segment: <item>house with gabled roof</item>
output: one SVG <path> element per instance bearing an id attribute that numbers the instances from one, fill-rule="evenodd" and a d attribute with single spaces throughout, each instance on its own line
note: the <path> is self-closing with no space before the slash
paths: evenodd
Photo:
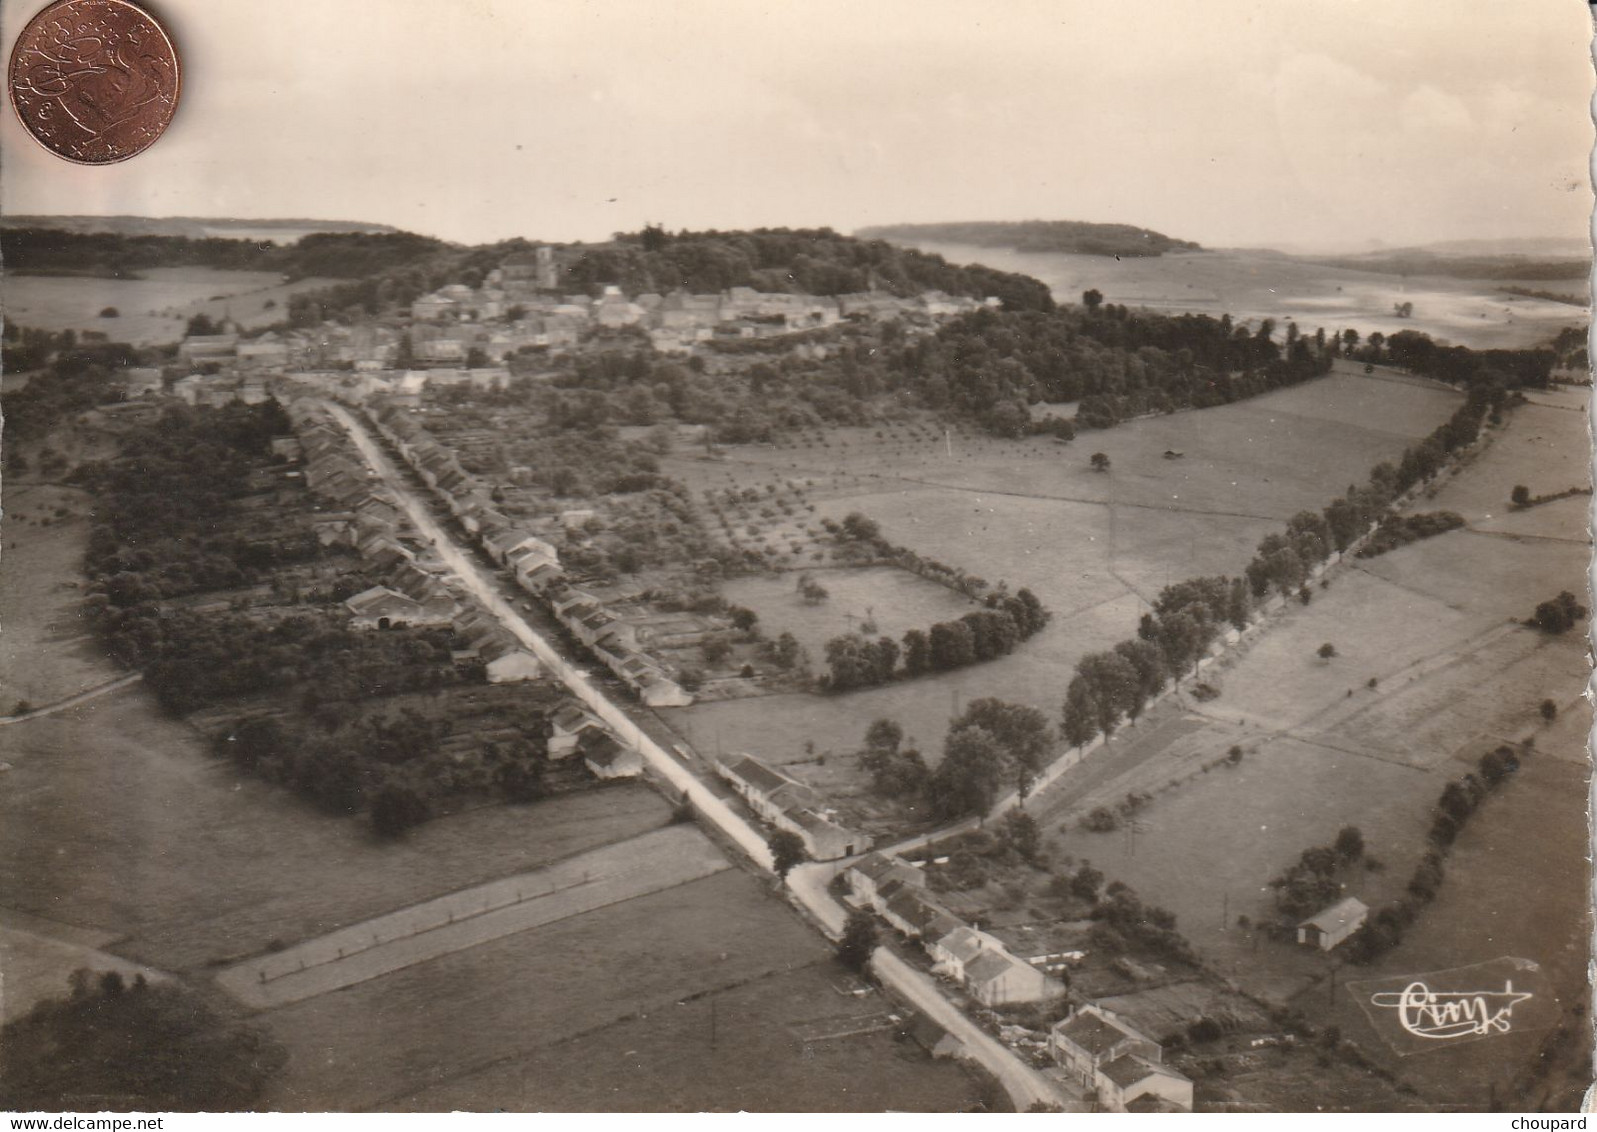
<path id="1" fill-rule="evenodd" d="M 451 624 L 450 611 L 423 603 L 380 584 L 348 598 L 344 603 L 351 614 L 350 627 L 363 630 L 386 630 L 391 628 L 410 627 L 426 628 L 447 627 Z"/>
<path id="2" fill-rule="evenodd" d="M 542 675 L 542 666 L 535 656 L 507 631 L 502 629 L 472 643 L 484 665 L 488 682 L 495 684 L 534 680 Z"/>
<path id="3" fill-rule="evenodd" d="M 1368 907 L 1357 898 L 1349 896 L 1323 909 L 1297 926 L 1297 942 L 1329 952 L 1362 927 L 1368 916 Z"/>
<path id="4" fill-rule="evenodd" d="M 1138 1056 L 1153 1062 L 1162 1061 L 1162 1050 L 1157 1043 L 1111 1012 L 1095 1005 L 1087 1005 L 1076 1010 L 1050 1028 L 1049 1051 L 1055 1062 L 1085 1087 L 1095 1088 L 1098 1068 L 1126 1056 Z"/>
<path id="5" fill-rule="evenodd" d="M 579 746 L 584 763 L 596 777 L 606 780 L 620 778 L 635 777 L 643 772 L 643 762 L 640 753 L 635 749 L 618 741 L 614 735 L 607 731 L 585 734 Z"/>
<path id="6" fill-rule="evenodd" d="M 1193 1082 L 1170 1066 L 1138 1056 L 1125 1055 L 1099 1067 L 1096 1077 L 1096 1087 L 1100 1109 L 1113 1112 L 1191 1112 L 1193 1107 Z"/>
<path id="7" fill-rule="evenodd" d="M 761 819 L 776 827 L 797 834 L 812 859 L 824 860 L 853 855 L 868 849 L 871 841 L 868 835 L 842 826 L 821 809 L 819 796 L 811 789 L 749 755 L 741 754 L 717 764 L 717 771 Z"/>
<path id="8" fill-rule="evenodd" d="M 914 938 L 922 938 L 922 932 L 938 920 L 939 916 L 948 914 L 920 891 L 905 888 L 892 896 L 878 911 L 883 919 L 905 935 Z"/>
<path id="9" fill-rule="evenodd" d="M 1003 948 L 984 949 L 964 965 L 963 980 L 966 987 L 977 1000 L 988 1006 L 1039 1001 L 1063 992 L 1063 986 L 1031 965 L 1016 958 Z"/>
<path id="10" fill-rule="evenodd" d="M 553 760 L 561 760 L 576 752 L 585 735 L 606 730 L 598 719 L 574 702 L 568 702 L 550 716 L 549 721 L 551 730 L 547 743 L 547 756 Z"/>
<path id="11" fill-rule="evenodd" d="M 878 896 L 884 886 L 892 882 L 925 889 L 926 878 L 922 870 L 914 868 L 897 857 L 879 852 L 872 852 L 850 866 L 844 874 L 851 892 L 859 902 L 874 908 L 878 903 Z"/>

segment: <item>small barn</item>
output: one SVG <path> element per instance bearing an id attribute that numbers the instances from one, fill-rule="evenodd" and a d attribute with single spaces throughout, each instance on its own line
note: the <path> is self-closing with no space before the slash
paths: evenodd
<path id="1" fill-rule="evenodd" d="M 1297 942 L 1326 951 L 1330 951 L 1344 941 L 1363 925 L 1368 915 L 1368 907 L 1355 897 L 1347 897 L 1300 923 L 1297 928 Z"/>

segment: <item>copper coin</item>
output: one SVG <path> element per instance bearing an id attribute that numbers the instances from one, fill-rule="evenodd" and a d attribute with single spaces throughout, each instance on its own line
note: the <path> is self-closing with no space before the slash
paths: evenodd
<path id="1" fill-rule="evenodd" d="M 21 33 L 11 55 L 7 79 L 11 102 L 25 129 L 47 149 L 72 162 L 96 165 L 123 161 L 145 150 L 161 136 L 176 112 L 181 85 L 179 58 L 167 33 L 149 13 L 126 0 L 57 0 L 38 13 Z"/>

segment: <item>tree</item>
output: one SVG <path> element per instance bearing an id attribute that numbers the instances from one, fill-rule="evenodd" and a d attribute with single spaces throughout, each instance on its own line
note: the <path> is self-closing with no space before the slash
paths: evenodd
<path id="1" fill-rule="evenodd" d="M 120 311 L 114 306 L 108 306 L 99 311 L 99 317 L 108 319 L 120 317 Z"/>
<path id="2" fill-rule="evenodd" d="M 1084 900 L 1095 903 L 1098 898 L 1099 890 L 1104 878 L 1102 872 L 1083 862 L 1070 879 L 1070 891 L 1076 896 Z"/>
<path id="3" fill-rule="evenodd" d="M 1051 744 L 1052 737 L 1046 715 L 1034 708 L 987 697 L 972 701 L 964 713 L 951 724 L 951 731 L 974 726 L 982 728 L 998 742 L 1008 759 L 1029 776 L 1042 768 Z"/>
<path id="4" fill-rule="evenodd" d="M 903 728 L 891 719 L 882 718 L 876 720 L 868 727 L 865 737 L 866 746 L 869 750 L 897 753 L 903 738 Z"/>
<path id="5" fill-rule="evenodd" d="M 1362 833 L 1356 826 L 1349 825 L 1342 828 L 1338 833 L 1333 846 L 1336 853 L 1344 862 L 1351 862 L 1357 860 L 1364 855 L 1365 845 Z"/>
<path id="6" fill-rule="evenodd" d="M 1090 741 L 1099 731 L 1098 719 L 1099 711 L 1091 680 L 1078 672 L 1069 686 L 1062 711 L 1061 733 L 1069 745 L 1079 747 Z"/>
<path id="7" fill-rule="evenodd" d="M 1090 460 L 1091 467 L 1096 471 L 1101 473 L 1109 471 L 1111 464 L 1110 458 L 1104 452 L 1096 452 L 1091 455 Z"/>
<path id="8" fill-rule="evenodd" d="M 1082 299 L 1083 305 L 1087 308 L 1089 312 L 1096 312 L 1103 302 L 1103 295 L 1098 289 L 1095 288 L 1086 290 L 1083 294 Z"/>
<path id="9" fill-rule="evenodd" d="M 1526 507 L 1530 502 L 1530 493 L 1528 487 L 1522 484 L 1518 484 L 1513 487 L 1511 494 L 1511 503 L 1516 507 Z"/>
<path id="10" fill-rule="evenodd" d="M 939 818 L 953 818 L 970 814 L 985 815 L 995 801 L 1005 773 L 1005 755 L 1002 747 L 992 735 L 981 727 L 972 726 L 952 730 L 945 744 L 944 758 L 933 774 L 929 786 L 931 803 Z"/>
<path id="11" fill-rule="evenodd" d="M 747 633 L 753 630 L 759 619 L 757 613 L 745 607 L 737 606 L 731 606 L 727 612 L 732 625 L 741 632 Z"/>
<path id="12" fill-rule="evenodd" d="M 969 625 L 962 621 L 934 623 L 930 631 L 928 645 L 929 664 L 932 671 L 945 671 L 974 663 L 976 659 L 973 635 Z"/>
<path id="13" fill-rule="evenodd" d="M 904 635 L 902 644 L 904 676 L 911 678 L 921 675 L 930 670 L 931 660 L 928 639 L 926 633 L 918 629 L 910 629 Z"/>
<path id="14" fill-rule="evenodd" d="M 1562 591 L 1555 599 L 1541 603 L 1537 606 L 1530 624 L 1546 633 L 1553 634 L 1563 633 L 1587 615 L 1587 609 L 1579 603 L 1573 594 L 1568 591 Z"/>
<path id="15" fill-rule="evenodd" d="M 851 512 L 842 520 L 841 529 L 844 537 L 851 540 L 868 541 L 874 540 L 880 537 L 880 531 L 879 524 L 858 512 Z"/>
<path id="16" fill-rule="evenodd" d="M 1554 701 L 1550 699 L 1544 699 L 1539 706 L 1539 711 L 1544 721 L 1550 723 L 1554 721 L 1558 714 L 1558 707 Z"/>
<path id="17" fill-rule="evenodd" d="M 1035 819 L 1023 810 L 1015 809 L 1006 814 L 999 830 L 999 837 L 1024 860 L 1033 864 L 1037 863 L 1041 849 L 1041 834 Z"/>
<path id="18" fill-rule="evenodd" d="M 489 356 L 484 350 L 476 346 L 468 347 L 465 360 L 466 369 L 480 369 L 489 367 L 491 363 Z"/>
<path id="19" fill-rule="evenodd" d="M 862 909 L 856 909 L 850 912 L 837 947 L 838 958 L 847 968 L 862 973 L 867 967 L 877 945 L 878 934 L 876 922 L 871 913 Z"/>
<path id="20" fill-rule="evenodd" d="M 1323 660 L 1328 660 L 1337 656 L 1337 651 L 1333 643 L 1327 642 L 1321 645 L 1317 651 L 1317 656 Z"/>
<path id="21" fill-rule="evenodd" d="M 827 600 L 830 593 L 818 582 L 808 574 L 804 574 L 798 579 L 797 589 L 806 605 L 818 604 Z"/>
<path id="22" fill-rule="evenodd" d="M 787 830 L 777 830 L 768 837 L 768 846 L 772 855 L 773 867 L 779 877 L 785 879 L 791 869 L 806 860 L 806 853 L 803 840 L 794 832 Z"/>

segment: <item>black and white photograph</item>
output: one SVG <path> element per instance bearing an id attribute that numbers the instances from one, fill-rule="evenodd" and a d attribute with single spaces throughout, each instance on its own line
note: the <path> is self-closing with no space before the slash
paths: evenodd
<path id="1" fill-rule="evenodd" d="M 1593 14 L 1580 0 L 793 0 L 8 0 L 0 14 L 8 91 L 0 131 L 0 1109 L 13 1114 L 476 1113 L 1580 1113 L 1593 1080 L 1590 774 Z"/>

